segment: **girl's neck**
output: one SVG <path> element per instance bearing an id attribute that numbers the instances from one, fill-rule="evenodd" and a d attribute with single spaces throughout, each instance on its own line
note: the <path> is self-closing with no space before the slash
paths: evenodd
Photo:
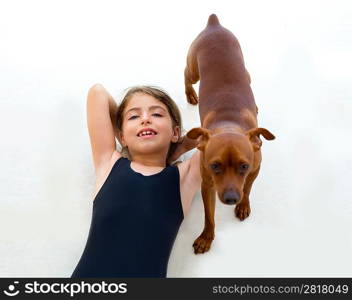
<path id="1" fill-rule="evenodd" d="M 137 155 L 139 154 L 134 154 L 131 160 L 134 164 L 141 165 L 148 167 L 165 167 L 166 165 L 166 158 L 162 155 L 150 155 L 150 156 L 145 154 Z"/>

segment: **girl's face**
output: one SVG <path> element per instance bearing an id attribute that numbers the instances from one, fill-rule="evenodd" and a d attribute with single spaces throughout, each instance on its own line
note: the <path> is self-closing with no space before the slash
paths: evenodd
<path id="1" fill-rule="evenodd" d="M 150 95 L 142 93 L 135 93 L 128 102 L 123 113 L 122 131 L 121 140 L 123 146 L 127 146 L 131 155 L 136 152 L 145 154 L 149 153 L 153 153 L 157 154 L 162 153 L 166 155 L 170 145 L 170 142 L 177 142 L 180 133 L 180 129 L 177 125 L 173 130 L 172 125 L 172 120 L 167 108 L 167 106 L 157 99 Z M 145 128 L 149 128 L 157 134 L 155 135 L 149 135 L 144 137 L 139 135 Z"/>

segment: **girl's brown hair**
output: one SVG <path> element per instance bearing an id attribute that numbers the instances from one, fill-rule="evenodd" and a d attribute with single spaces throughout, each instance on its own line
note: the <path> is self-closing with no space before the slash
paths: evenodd
<path id="1" fill-rule="evenodd" d="M 116 115 L 116 126 L 120 134 L 122 131 L 123 117 L 123 113 L 126 106 L 128 102 L 134 94 L 138 93 L 142 93 L 150 95 L 157 99 L 164 104 L 167 108 L 172 120 L 172 127 L 179 126 L 180 128 L 180 134 L 179 141 L 183 132 L 181 114 L 176 104 L 168 94 L 168 93 L 159 87 L 155 86 L 151 86 L 137 85 L 129 88 L 118 107 Z M 170 165 L 172 161 L 170 159 L 176 148 L 177 142 L 175 143 L 171 142 L 169 148 L 167 155 L 166 162 L 167 165 Z M 131 156 L 129 152 L 127 147 L 122 146 L 121 153 L 124 157 L 131 159 Z"/>

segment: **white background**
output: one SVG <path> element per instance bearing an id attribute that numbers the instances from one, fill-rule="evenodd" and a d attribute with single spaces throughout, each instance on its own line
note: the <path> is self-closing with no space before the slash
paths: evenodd
<path id="1" fill-rule="evenodd" d="M 259 110 L 259 126 L 269 129 L 277 138 L 271 142 L 263 139 L 261 172 L 253 185 L 251 196 L 252 215 L 242 223 L 234 217 L 233 206 L 224 206 L 218 200 L 216 210 L 216 236 L 209 253 L 194 256 L 192 244 L 203 228 L 204 211 L 199 192 L 194 200 L 190 212 L 182 224 L 170 258 L 168 277 L 352 276 L 352 226 L 351 167 L 352 63 L 352 13 L 349 1 L 137 1 L 37 1 L 0 1 L 0 225 L 0 277 L 69 277 L 81 256 L 89 231 L 94 183 L 94 172 L 86 120 L 85 100 L 89 87 L 98 82 L 104 85 L 119 103 L 123 89 L 136 84 L 160 85 L 174 98 L 182 112 L 185 131 L 199 125 L 198 108 L 186 103 L 183 84 L 183 72 L 189 45 L 205 26 L 209 15 L 216 13 L 222 25 L 232 31 L 240 41 L 246 64 L 252 78 L 252 87 Z"/>

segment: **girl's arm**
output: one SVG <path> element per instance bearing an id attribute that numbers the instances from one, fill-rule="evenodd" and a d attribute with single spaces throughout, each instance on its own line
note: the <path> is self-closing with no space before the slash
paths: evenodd
<path id="1" fill-rule="evenodd" d="M 197 149 L 190 159 L 190 168 L 189 166 L 188 176 L 191 183 L 192 188 L 194 189 L 194 193 L 198 191 L 201 186 L 202 179 L 201 174 L 200 167 L 201 151 Z"/>
<path id="2" fill-rule="evenodd" d="M 116 143 L 113 125 L 116 121 L 112 122 L 113 114 L 116 113 L 116 108 L 105 88 L 100 84 L 96 84 L 89 89 L 87 97 L 87 122 L 93 158 L 95 168 L 96 172 L 110 160 L 116 148 Z M 112 111 L 110 108 L 112 105 Z"/>
<path id="3" fill-rule="evenodd" d="M 116 115 L 118 108 L 118 104 L 117 106 L 116 102 L 110 94 L 106 91 L 108 97 L 109 105 L 109 112 L 111 121 L 113 126 L 114 132 L 115 137 L 119 140 L 118 132 L 116 122 Z"/>

